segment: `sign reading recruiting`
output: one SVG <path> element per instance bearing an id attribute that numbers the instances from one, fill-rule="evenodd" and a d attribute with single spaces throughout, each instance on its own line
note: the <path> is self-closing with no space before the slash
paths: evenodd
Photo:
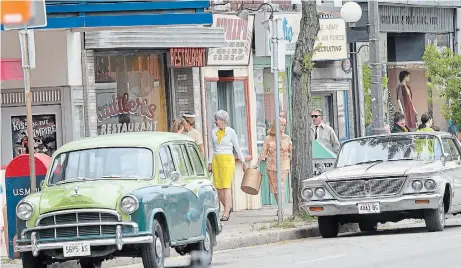
<path id="1" fill-rule="evenodd" d="M 320 29 L 318 34 L 318 38 L 316 41 L 314 46 L 317 50 L 313 57 L 313 61 L 338 60 L 342 60 L 348 57 L 346 34 L 346 27 L 344 19 L 319 19 Z"/>
<path id="2" fill-rule="evenodd" d="M 213 14 L 213 27 L 224 28 L 226 42 L 226 46 L 218 48 L 210 48 L 208 51 L 208 65 L 218 65 L 222 66 L 231 65 L 248 65 L 250 56 L 253 33 L 254 16 L 248 16 L 248 20 L 241 19 L 235 15 Z"/>

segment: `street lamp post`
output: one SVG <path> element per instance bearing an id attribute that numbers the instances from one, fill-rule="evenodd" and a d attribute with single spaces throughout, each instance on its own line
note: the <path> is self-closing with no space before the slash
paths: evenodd
<path id="1" fill-rule="evenodd" d="M 266 22 L 270 22 L 272 24 L 271 39 L 272 45 L 271 52 L 271 56 L 273 76 L 273 90 L 275 114 L 275 120 L 276 158 L 276 171 L 277 185 L 278 221 L 279 223 L 283 221 L 283 211 L 282 200 L 283 196 L 281 178 L 280 155 L 280 123 L 279 116 L 280 112 L 279 101 L 279 92 L 278 87 L 279 65 L 283 65 L 279 61 L 279 57 L 285 57 L 284 51 L 278 51 L 284 48 L 283 44 L 279 46 L 281 40 L 283 43 L 283 34 L 281 33 L 282 29 L 279 19 L 274 19 L 274 11 L 273 6 L 267 3 L 263 3 L 256 9 L 243 8 L 238 12 L 237 16 L 243 19 L 247 20 L 250 11 L 259 11 L 264 6 L 268 6 L 271 12 L 267 21 L 263 23 L 266 28 L 268 28 Z"/>
<path id="2" fill-rule="evenodd" d="M 368 1 L 368 23 L 367 27 L 369 35 L 369 62 L 371 70 L 371 91 L 372 103 L 371 107 L 372 113 L 372 128 L 374 134 L 379 134 L 384 132 L 384 107 L 382 89 L 382 80 L 380 51 L 379 42 L 380 42 L 378 1 L 372 0 L 374 1 Z M 341 9 L 341 15 L 345 22 L 349 23 L 351 27 L 354 27 L 356 22 L 359 21 L 362 15 L 362 10 L 359 4 L 351 1 L 344 4 Z"/>

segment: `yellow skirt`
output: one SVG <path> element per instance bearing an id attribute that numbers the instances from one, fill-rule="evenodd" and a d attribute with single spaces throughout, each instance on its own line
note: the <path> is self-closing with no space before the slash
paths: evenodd
<path id="1" fill-rule="evenodd" d="M 234 173 L 235 167 L 235 159 L 234 155 L 228 154 L 213 155 L 212 168 L 214 184 L 217 189 L 230 189 L 232 186 L 232 181 Z"/>

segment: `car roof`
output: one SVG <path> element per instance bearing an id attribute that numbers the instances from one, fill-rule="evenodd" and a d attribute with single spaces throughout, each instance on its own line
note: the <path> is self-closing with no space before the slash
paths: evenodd
<path id="1" fill-rule="evenodd" d="M 397 136 L 424 135 L 430 135 L 442 138 L 451 137 L 453 137 L 453 135 L 447 132 L 439 131 L 434 131 L 430 132 L 402 132 L 387 134 L 383 134 L 367 136 L 355 138 L 345 141 L 346 142 L 357 140 L 360 140 L 373 137 L 380 137 L 393 136 Z"/>
<path id="2" fill-rule="evenodd" d="M 63 152 L 94 148 L 121 147 L 142 147 L 149 148 L 153 150 L 157 149 L 160 145 L 168 142 L 181 141 L 185 141 L 194 142 L 194 140 L 186 135 L 168 132 L 150 131 L 148 132 L 134 132 L 111 134 L 85 138 L 67 143 L 59 148 L 54 154 L 58 154 Z"/>

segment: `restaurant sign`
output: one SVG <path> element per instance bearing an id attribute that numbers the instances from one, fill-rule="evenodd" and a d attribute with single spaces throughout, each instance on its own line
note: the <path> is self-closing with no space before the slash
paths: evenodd
<path id="1" fill-rule="evenodd" d="M 112 100 L 98 108 L 97 112 L 98 124 L 100 129 L 99 134 L 102 135 L 116 133 L 131 132 L 154 131 L 156 130 L 157 121 L 155 121 L 156 104 L 149 104 L 149 101 L 140 97 L 134 99 L 130 97 L 128 93 L 121 95 L 113 94 Z M 133 120 L 136 118 L 140 118 L 142 120 Z"/>
<path id="2" fill-rule="evenodd" d="M 241 66 L 248 65 L 251 52 L 251 48 L 253 35 L 253 30 L 254 16 L 250 15 L 247 20 L 241 19 L 235 15 L 221 14 L 213 14 L 213 27 L 224 28 L 226 44 L 224 47 L 214 48 L 210 48 L 208 51 L 208 65 L 220 66 L 237 65 Z"/>
<path id="3" fill-rule="evenodd" d="M 170 48 L 170 66 L 174 68 L 200 67 L 204 67 L 206 62 L 206 48 Z"/>

